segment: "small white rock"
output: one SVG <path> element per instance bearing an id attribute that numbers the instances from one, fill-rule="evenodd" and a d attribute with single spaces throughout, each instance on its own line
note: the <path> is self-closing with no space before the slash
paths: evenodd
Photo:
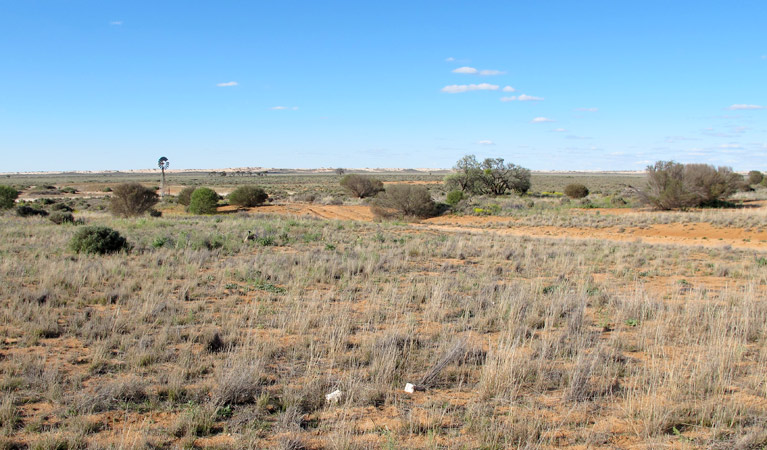
<path id="1" fill-rule="evenodd" d="M 411 384 L 412 383 L 407 383 L 404 389 L 405 392 L 408 393 L 414 393 L 415 389 L 415 385 Z"/>
<path id="2" fill-rule="evenodd" d="M 337 390 L 334 391 L 330 393 L 325 396 L 327 404 L 328 403 L 338 403 L 342 395 L 341 391 L 337 389 Z"/>

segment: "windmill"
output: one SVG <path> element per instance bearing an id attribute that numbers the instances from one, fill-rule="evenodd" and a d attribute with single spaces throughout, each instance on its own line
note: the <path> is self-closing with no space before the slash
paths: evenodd
<path id="1" fill-rule="evenodd" d="M 161 169 L 162 173 L 161 190 L 160 195 L 161 193 L 161 198 L 163 198 L 165 194 L 165 171 L 169 166 L 169 162 L 168 158 L 163 156 L 164 157 L 159 158 L 158 163 L 158 167 Z"/>

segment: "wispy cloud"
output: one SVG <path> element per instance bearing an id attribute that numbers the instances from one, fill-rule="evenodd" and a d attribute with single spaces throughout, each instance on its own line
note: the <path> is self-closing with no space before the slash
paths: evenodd
<path id="1" fill-rule="evenodd" d="M 516 89 L 508 85 L 501 90 L 504 92 L 515 92 L 516 90 Z"/>
<path id="2" fill-rule="evenodd" d="M 455 58 L 453 57 L 449 57 L 444 60 L 447 62 L 451 62 L 455 61 Z"/>
<path id="3" fill-rule="evenodd" d="M 554 120 L 549 118 L 543 117 L 537 117 L 531 120 L 532 123 L 539 123 L 554 122 Z"/>
<path id="4" fill-rule="evenodd" d="M 563 128 L 557 128 L 552 131 L 556 132 L 566 132 L 567 130 Z"/>
<path id="5" fill-rule="evenodd" d="M 592 107 L 590 108 L 578 108 L 574 109 L 577 111 L 586 112 L 597 112 L 598 110 L 598 108 Z"/>
<path id="6" fill-rule="evenodd" d="M 478 144 L 483 145 L 495 145 L 495 143 L 491 140 L 484 139 L 486 140 L 481 140 L 477 142 Z"/>
<path id="7" fill-rule="evenodd" d="M 296 106 L 291 107 L 283 106 L 276 106 L 269 108 L 272 110 L 297 110 L 300 108 Z"/>
<path id="8" fill-rule="evenodd" d="M 221 87 L 231 87 L 238 86 L 238 83 L 235 81 L 231 81 L 229 82 L 224 82 L 216 84 L 216 86 Z"/>
<path id="9" fill-rule="evenodd" d="M 760 105 L 746 104 L 733 104 L 726 109 L 731 110 L 760 110 L 765 108 L 766 107 Z"/>
<path id="10" fill-rule="evenodd" d="M 121 26 L 123 23 L 123 21 L 110 21 L 109 24 L 113 26 Z"/>
<path id="11" fill-rule="evenodd" d="M 542 101 L 545 99 L 541 97 L 530 96 L 525 94 L 523 94 L 518 96 L 514 96 L 502 97 L 501 100 L 502 102 L 521 101 Z"/>
<path id="12" fill-rule="evenodd" d="M 462 93 L 471 91 L 484 90 L 498 90 L 500 86 L 486 83 L 482 83 L 480 84 L 458 85 L 449 85 L 442 88 L 441 91 L 447 93 L 453 94 L 458 93 Z"/>
<path id="13" fill-rule="evenodd" d="M 478 73 L 483 76 L 488 76 L 501 75 L 506 73 L 504 71 L 496 70 L 489 70 L 485 69 L 487 70 L 482 70 Z"/>
<path id="14" fill-rule="evenodd" d="M 479 72 L 476 68 L 465 66 L 454 69 L 452 72 L 454 73 L 461 74 L 475 74 Z"/>

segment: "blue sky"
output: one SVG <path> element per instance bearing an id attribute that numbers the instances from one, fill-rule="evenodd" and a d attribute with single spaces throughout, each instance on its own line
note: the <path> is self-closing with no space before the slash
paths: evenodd
<path id="1" fill-rule="evenodd" d="M 154 167 L 159 156 L 168 156 L 172 168 L 273 167 L 449 167 L 464 154 L 502 158 L 535 170 L 639 170 L 659 159 L 733 166 L 736 170 L 767 169 L 767 3 L 763 1 L 537 1 L 515 2 L 399 1 L 377 2 L 349 1 L 6 1 L 0 2 L 0 172 L 44 170 L 122 170 Z"/>

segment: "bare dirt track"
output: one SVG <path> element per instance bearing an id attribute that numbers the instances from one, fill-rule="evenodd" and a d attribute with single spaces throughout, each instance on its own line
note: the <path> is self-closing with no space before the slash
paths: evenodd
<path id="1" fill-rule="evenodd" d="M 528 226 L 518 225 L 513 218 L 493 216 L 466 216 L 446 215 L 411 224 L 412 229 L 456 233 L 489 233 L 501 235 L 549 238 L 595 240 L 606 240 L 624 242 L 640 241 L 645 243 L 690 246 L 719 247 L 728 245 L 735 248 L 767 250 L 767 232 L 736 227 L 716 227 L 704 222 L 659 224 L 638 227 L 622 226 L 597 228 L 593 227 Z M 376 219 L 368 207 L 363 205 L 325 205 L 293 203 L 262 206 L 249 209 L 250 213 L 278 214 L 315 217 L 330 220 L 372 221 Z M 616 214 L 655 214 L 650 211 L 640 211 L 622 208 L 614 210 Z M 573 214 L 593 214 L 592 210 L 577 211 Z M 609 209 L 606 214 L 614 211 Z"/>

